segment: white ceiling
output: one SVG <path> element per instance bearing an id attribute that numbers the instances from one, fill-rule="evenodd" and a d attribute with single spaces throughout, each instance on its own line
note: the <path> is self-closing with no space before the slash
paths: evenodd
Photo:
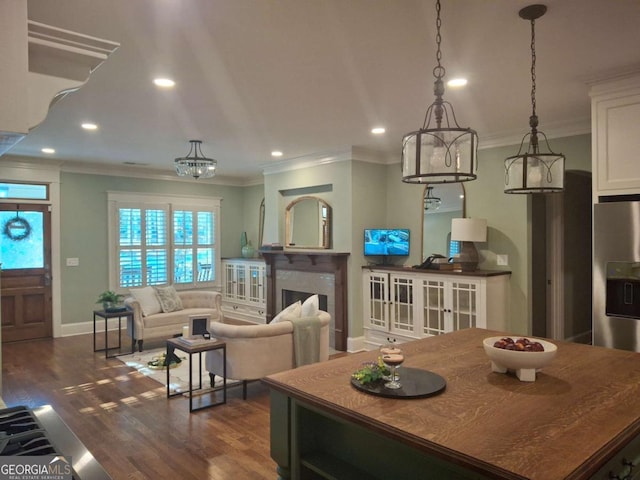
<path id="1" fill-rule="evenodd" d="M 352 147 L 378 152 L 385 162 L 399 161 L 401 136 L 422 126 L 425 110 L 433 100 L 433 68 L 435 64 L 435 2 L 422 0 L 55 0 L 28 0 L 29 19 L 121 43 L 120 48 L 93 74 L 86 85 L 54 105 L 45 121 L 7 153 L 12 155 L 42 157 L 43 161 L 77 161 L 115 165 L 132 162 L 172 171 L 174 158 L 187 154 L 190 139 L 202 139 L 204 155 L 218 159 L 218 176 L 236 181 L 261 175 L 264 168 L 279 162 L 336 152 Z M 477 129 L 481 147 L 518 142 L 527 131 L 530 112 L 530 23 L 518 17 L 518 11 L 533 2 L 522 0 L 442 0 L 442 48 L 446 79 L 466 75 L 470 84 L 463 90 L 447 89 L 444 98 L 453 104 L 459 124 Z M 551 137 L 590 131 L 590 106 L 588 81 L 640 68 L 640 0 L 547 0 L 548 12 L 536 22 L 537 80 L 537 106 L 541 130 Z M 155 76 L 171 76 L 178 83 L 172 91 L 158 90 L 151 82 Z M 86 120 L 99 124 L 99 130 L 91 134 L 78 126 Z M 375 138 L 369 130 L 378 124 L 387 127 L 386 135 Z M 45 145 L 57 149 L 53 159 L 39 152 Z M 271 159 L 270 152 L 277 148 L 285 153 L 280 160 Z"/>

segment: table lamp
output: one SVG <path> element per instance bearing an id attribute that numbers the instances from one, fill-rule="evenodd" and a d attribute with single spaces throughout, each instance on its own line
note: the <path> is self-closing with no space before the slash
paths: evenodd
<path id="1" fill-rule="evenodd" d="M 460 253 L 455 257 L 453 263 L 460 265 L 462 271 L 476 271 L 479 259 L 477 250 L 473 242 L 485 242 L 487 235 L 487 219 L 463 218 L 453 218 L 451 228 L 451 240 L 460 241 L 461 245 Z"/>

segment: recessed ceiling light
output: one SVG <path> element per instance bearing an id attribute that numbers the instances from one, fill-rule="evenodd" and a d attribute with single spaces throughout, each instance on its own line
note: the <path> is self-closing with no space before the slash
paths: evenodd
<path id="1" fill-rule="evenodd" d="M 272 151 L 271 154 L 273 157 L 281 157 L 283 154 L 283 152 L 281 151 Z"/>
<path id="2" fill-rule="evenodd" d="M 175 82 L 173 80 L 166 78 L 157 78 L 153 80 L 153 81 L 156 86 L 164 88 L 170 88 L 174 86 L 175 86 Z"/>
<path id="3" fill-rule="evenodd" d="M 463 78 L 454 78 L 450 80 L 447 83 L 448 86 L 454 88 L 459 88 L 467 85 L 467 79 Z"/>
<path id="4" fill-rule="evenodd" d="M 86 130 L 97 130 L 98 126 L 96 124 L 92 123 L 82 123 L 82 128 Z"/>
<path id="5" fill-rule="evenodd" d="M 41 149 L 42 152 L 47 154 L 51 154 L 55 153 L 55 149 L 46 147 Z"/>
<path id="6" fill-rule="evenodd" d="M 386 129 L 383 127 L 374 127 L 373 129 L 372 127 L 371 133 L 374 134 L 378 135 L 382 134 L 386 132 Z"/>

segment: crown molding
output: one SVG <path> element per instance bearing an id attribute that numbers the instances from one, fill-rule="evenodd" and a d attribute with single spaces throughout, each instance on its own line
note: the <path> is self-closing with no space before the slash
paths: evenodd
<path id="1" fill-rule="evenodd" d="M 11 163 L 22 168 L 43 169 L 55 169 L 61 172 L 94 175 L 112 176 L 178 182 L 183 182 L 242 187 L 264 184 L 262 176 L 240 177 L 233 177 L 217 176 L 206 179 L 197 179 L 177 176 L 173 170 L 136 166 L 124 166 L 96 163 L 55 159 L 47 160 L 45 165 L 42 158 L 23 156 L 4 155 L 2 160 L 7 159 Z"/>
<path id="2" fill-rule="evenodd" d="M 263 169 L 263 176 L 287 172 L 301 169 L 351 160 L 353 157 L 353 149 L 349 148 L 342 150 L 320 152 L 293 158 L 277 162 L 268 166 Z"/>
<path id="3" fill-rule="evenodd" d="M 576 136 L 576 135 L 591 134 L 591 117 L 584 118 L 575 120 L 570 122 L 556 123 L 548 123 L 544 125 L 544 129 L 539 129 L 539 132 L 543 132 L 549 139 Z M 520 145 L 524 136 L 528 131 L 523 128 L 517 134 L 516 131 L 508 132 L 504 132 L 500 134 L 484 136 L 480 136 L 478 148 L 480 150 L 515 145 Z"/>

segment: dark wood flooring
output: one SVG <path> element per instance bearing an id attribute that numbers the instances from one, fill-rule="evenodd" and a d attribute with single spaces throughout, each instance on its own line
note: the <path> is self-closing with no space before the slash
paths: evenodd
<path id="1" fill-rule="evenodd" d="M 52 406 L 114 479 L 185 479 L 273 479 L 277 477 L 275 462 L 270 458 L 269 429 L 269 392 L 262 382 L 251 382 L 248 389 L 248 400 L 242 401 L 241 388 L 229 388 L 227 404 L 189 414 L 188 399 L 181 397 L 167 399 L 165 387 L 133 370 L 116 359 L 105 359 L 104 353 L 93 353 L 92 334 L 71 337 L 2 344 L 2 397 L 7 406 L 25 405 L 32 407 L 48 404 Z"/>

